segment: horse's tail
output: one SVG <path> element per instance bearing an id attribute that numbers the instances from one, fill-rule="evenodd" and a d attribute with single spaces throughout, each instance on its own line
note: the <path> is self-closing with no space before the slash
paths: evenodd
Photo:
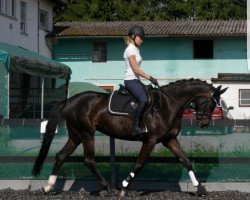
<path id="1" fill-rule="evenodd" d="M 46 126 L 46 130 L 44 136 L 41 148 L 38 156 L 33 167 L 32 173 L 35 177 L 36 176 L 41 173 L 42 167 L 42 166 L 45 160 L 56 131 L 57 125 L 61 122 L 63 118 L 62 114 L 63 112 L 63 108 L 64 108 L 66 104 L 67 98 L 65 98 L 65 99 L 61 101 L 53 108 L 51 112 L 50 117 Z"/>

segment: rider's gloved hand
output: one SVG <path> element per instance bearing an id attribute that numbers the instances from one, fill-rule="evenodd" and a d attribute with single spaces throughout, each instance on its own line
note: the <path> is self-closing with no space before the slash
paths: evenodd
<path id="1" fill-rule="evenodd" d="M 152 83 L 157 86 L 159 85 L 157 81 L 157 79 L 156 79 L 151 76 L 150 75 L 150 79 L 151 83 Z"/>

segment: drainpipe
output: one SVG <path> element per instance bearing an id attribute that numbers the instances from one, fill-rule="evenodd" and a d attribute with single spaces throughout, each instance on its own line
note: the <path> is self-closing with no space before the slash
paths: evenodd
<path id="1" fill-rule="evenodd" d="M 40 1 L 38 1 L 38 12 L 37 10 L 38 16 L 38 17 L 37 21 L 38 19 L 37 24 L 37 52 L 40 53 L 40 46 L 39 41 L 40 37 L 39 30 L 39 15 L 40 5 Z"/>
<path id="2" fill-rule="evenodd" d="M 250 74 L 250 3 L 248 0 L 247 2 L 247 61 L 248 71 Z"/>

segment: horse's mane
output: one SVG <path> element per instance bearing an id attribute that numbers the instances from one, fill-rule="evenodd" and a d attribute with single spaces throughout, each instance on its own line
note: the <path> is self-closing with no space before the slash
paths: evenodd
<path id="1" fill-rule="evenodd" d="M 205 81 L 203 81 L 199 79 L 195 79 L 191 78 L 192 79 L 184 79 L 178 80 L 174 82 L 170 82 L 169 84 L 161 86 L 165 88 L 170 88 L 178 86 L 178 87 L 184 85 L 188 84 L 195 85 L 200 84 L 206 86 L 207 86 L 212 89 L 214 88 L 212 84 L 210 84 Z"/>

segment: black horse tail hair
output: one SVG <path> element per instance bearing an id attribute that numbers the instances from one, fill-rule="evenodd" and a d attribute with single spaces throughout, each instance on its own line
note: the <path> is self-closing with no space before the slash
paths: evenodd
<path id="1" fill-rule="evenodd" d="M 63 117 L 63 108 L 65 107 L 67 100 L 67 98 L 66 98 L 61 101 L 57 103 L 55 107 L 53 108 L 51 112 L 50 117 L 46 126 L 46 130 L 44 136 L 41 148 L 38 156 L 36 159 L 34 166 L 33 165 L 32 175 L 36 176 L 39 175 L 42 169 L 42 166 L 45 160 L 47 155 L 53 139 L 56 131 L 57 125 L 62 121 Z"/>

